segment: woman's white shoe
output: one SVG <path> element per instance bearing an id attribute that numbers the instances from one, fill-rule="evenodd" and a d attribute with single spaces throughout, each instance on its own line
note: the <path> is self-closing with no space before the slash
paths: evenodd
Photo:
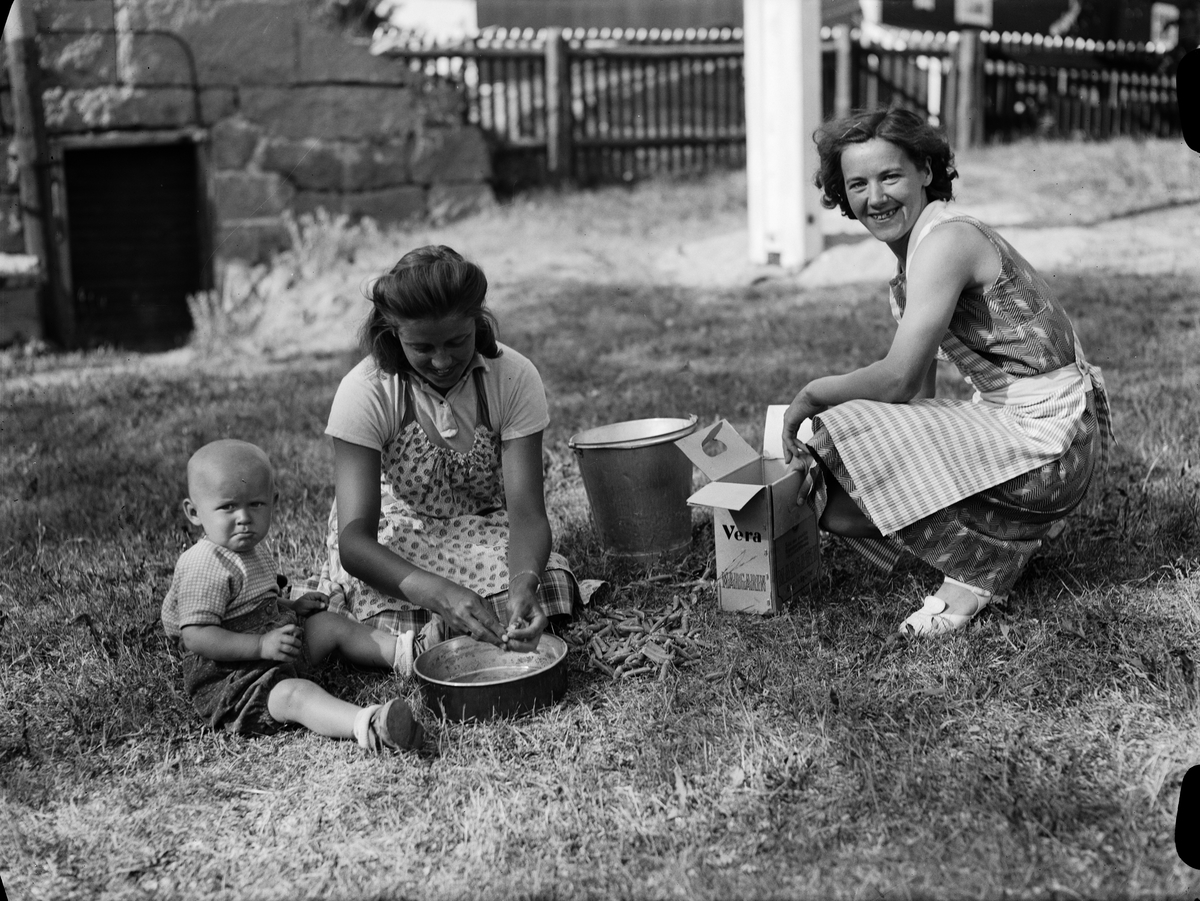
<path id="1" fill-rule="evenodd" d="M 911 614 L 904 620 L 898 630 L 903 634 L 912 634 L 918 636 L 936 636 L 960 630 L 966 627 L 977 614 L 986 607 L 993 597 L 990 593 L 962 582 L 946 577 L 944 584 L 968 590 L 975 599 L 975 609 L 969 613 L 949 611 L 946 600 L 936 596 L 927 596 L 921 609 Z"/>
<path id="2" fill-rule="evenodd" d="M 935 636 L 963 629 L 987 603 L 981 603 L 972 614 L 963 614 L 947 612 L 946 602 L 939 597 L 929 596 L 924 599 L 924 604 L 921 609 L 909 615 L 902 623 L 899 630 L 902 634 L 911 629 L 913 634 L 919 636 Z"/>

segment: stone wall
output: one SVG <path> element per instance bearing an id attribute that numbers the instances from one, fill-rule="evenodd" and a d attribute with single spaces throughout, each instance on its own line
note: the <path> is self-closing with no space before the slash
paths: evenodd
<path id="1" fill-rule="evenodd" d="M 481 131 L 464 123 L 465 100 L 452 84 L 412 73 L 395 62 L 370 55 L 367 40 L 347 37 L 319 18 L 316 3 L 303 0 L 40 0 L 36 6 L 46 125 L 50 137 L 119 131 L 131 133 L 200 127 L 206 135 L 207 169 L 217 255 L 226 258 L 260 259 L 288 242 L 281 214 L 310 212 L 319 208 L 388 223 L 421 218 L 450 219 L 492 203 L 489 154 Z M 0 196 L 0 250 L 23 250 L 11 153 L 6 192 Z M 11 135 L 12 115 L 5 68 L 0 120 Z"/>

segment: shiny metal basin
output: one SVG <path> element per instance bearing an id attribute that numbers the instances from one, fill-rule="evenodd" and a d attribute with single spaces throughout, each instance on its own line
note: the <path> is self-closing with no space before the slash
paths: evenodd
<path id="1" fill-rule="evenodd" d="M 414 672 L 422 686 L 428 707 L 452 721 L 486 720 L 498 717 L 523 715 L 557 702 L 566 693 L 566 643 L 555 635 L 542 634 L 537 650 L 530 652 L 507 651 L 466 636 L 451 639 L 424 652 L 414 661 Z"/>

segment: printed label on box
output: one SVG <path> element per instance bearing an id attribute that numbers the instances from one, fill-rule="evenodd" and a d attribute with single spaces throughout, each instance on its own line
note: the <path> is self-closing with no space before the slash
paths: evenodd
<path id="1" fill-rule="evenodd" d="M 770 535 L 763 536 L 761 528 L 755 529 L 755 522 L 738 522 L 729 511 L 718 508 L 713 510 L 716 535 L 717 581 L 722 609 L 763 612 L 771 608 L 772 583 L 771 574 Z"/>

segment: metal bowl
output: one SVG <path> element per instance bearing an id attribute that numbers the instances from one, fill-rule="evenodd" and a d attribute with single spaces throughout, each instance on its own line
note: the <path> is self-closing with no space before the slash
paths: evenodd
<path id="1" fill-rule="evenodd" d="M 566 643 L 555 635 L 543 634 L 535 651 L 529 652 L 508 651 L 466 636 L 450 639 L 423 652 L 414 662 L 414 672 L 422 685 L 428 707 L 453 721 L 487 720 L 492 718 L 521 715 L 550 705 L 561 699 L 567 689 Z"/>

